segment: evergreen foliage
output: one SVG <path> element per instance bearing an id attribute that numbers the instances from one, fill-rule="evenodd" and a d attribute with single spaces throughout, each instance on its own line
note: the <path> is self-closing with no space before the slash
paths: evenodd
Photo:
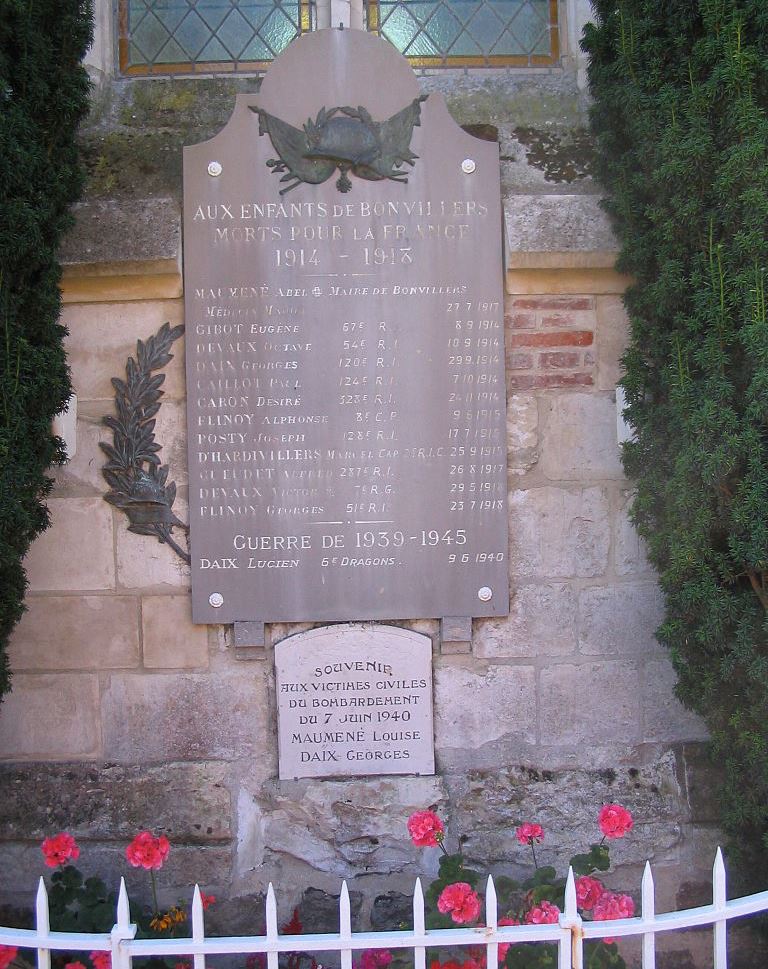
<path id="1" fill-rule="evenodd" d="M 625 299 L 631 322 L 631 343 L 624 359 L 627 414 L 636 435 L 624 450 L 625 468 L 638 487 L 632 513 L 661 578 L 666 604 L 665 619 L 657 635 L 669 648 L 679 679 L 678 696 L 704 717 L 712 734 L 714 755 L 725 771 L 722 801 L 724 826 L 758 877 L 764 876 L 768 854 L 768 319 L 766 315 L 766 270 L 768 259 L 768 2 L 759 0 L 595 0 L 596 23 L 587 27 L 583 44 L 591 56 L 592 125 L 598 142 L 599 175 L 609 194 L 608 207 L 623 244 L 618 267 L 636 278 Z"/>
<path id="2" fill-rule="evenodd" d="M 89 80 L 80 62 L 91 39 L 91 14 L 89 0 L 0 0 L 0 274 L 0 696 L 11 688 L 5 648 L 12 628 L 21 616 L 26 582 L 21 562 L 35 536 L 47 525 L 48 519 L 43 500 L 52 486 L 44 471 L 62 457 L 61 442 L 51 435 L 52 417 L 63 408 L 71 392 L 63 345 L 64 329 L 58 322 L 60 306 L 57 246 L 70 221 L 69 208 L 79 195 L 82 179 L 74 133 L 88 106 Z"/>

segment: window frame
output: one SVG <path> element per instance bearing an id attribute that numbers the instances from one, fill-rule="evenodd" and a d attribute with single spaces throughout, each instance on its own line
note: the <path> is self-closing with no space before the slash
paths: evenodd
<path id="1" fill-rule="evenodd" d="M 560 21 L 559 0 L 549 0 L 549 19 L 550 53 L 546 55 L 478 55 L 432 56 L 403 54 L 414 68 L 451 68 L 550 67 L 559 65 L 561 56 L 560 45 Z M 364 0 L 366 12 L 366 30 L 381 37 L 379 17 L 379 0 Z"/>
<path id="2" fill-rule="evenodd" d="M 118 0 L 117 32 L 118 68 L 120 75 L 128 77 L 167 76 L 187 76 L 219 74 L 231 75 L 252 74 L 265 71 L 273 63 L 273 59 L 253 61 L 209 61 L 159 62 L 143 64 L 131 64 L 129 54 L 130 37 L 129 28 L 129 0 Z M 299 30 L 297 36 L 315 29 L 313 23 L 313 0 L 298 0 L 299 14 Z"/>

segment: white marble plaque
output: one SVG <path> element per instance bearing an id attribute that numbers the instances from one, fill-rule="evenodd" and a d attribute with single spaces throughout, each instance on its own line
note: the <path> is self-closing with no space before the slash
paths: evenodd
<path id="1" fill-rule="evenodd" d="M 399 627 L 354 623 L 323 627 L 289 637 L 275 646 L 280 778 L 378 775 L 383 774 L 434 774 L 432 679 L 432 645 L 429 637 Z"/>

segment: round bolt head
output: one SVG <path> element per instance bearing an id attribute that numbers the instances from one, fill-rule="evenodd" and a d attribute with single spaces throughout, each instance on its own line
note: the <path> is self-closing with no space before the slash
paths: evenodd
<path id="1" fill-rule="evenodd" d="M 491 587 L 484 586 L 479 589 L 477 594 L 479 599 L 484 602 L 489 601 L 492 597 L 493 593 Z"/>
<path id="2" fill-rule="evenodd" d="M 475 172 L 476 168 L 476 164 L 474 160 L 470 158 L 466 158 L 468 159 L 464 159 L 461 165 L 462 171 L 466 174 L 471 174 Z"/>
<path id="3" fill-rule="evenodd" d="M 219 176 L 222 172 L 222 165 L 217 161 L 211 161 L 208 165 L 207 170 L 209 175 L 213 177 Z"/>
<path id="4" fill-rule="evenodd" d="M 209 597 L 209 602 L 212 607 L 217 608 L 221 607 L 224 602 L 224 598 L 222 594 L 217 592 L 213 592 Z"/>

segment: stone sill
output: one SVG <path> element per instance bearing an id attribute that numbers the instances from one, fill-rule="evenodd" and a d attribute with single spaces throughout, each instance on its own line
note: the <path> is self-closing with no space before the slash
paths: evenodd
<path id="1" fill-rule="evenodd" d="M 120 302 L 124 301 L 180 298 L 183 294 L 181 222 L 180 206 L 174 198 L 121 201 L 113 200 L 82 203 L 75 208 L 76 225 L 66 237 L 59 253 L 63 264 L 62 293 L 64 303 Z M 566 292 L 577 293 L 623 292 L 628 280 L 613 270 L 618 245 L 597 197 L 589 195 L 513 195 L 504 199 L 504 238 L 506 258 L 506 291 L 511 294 Z"/>

